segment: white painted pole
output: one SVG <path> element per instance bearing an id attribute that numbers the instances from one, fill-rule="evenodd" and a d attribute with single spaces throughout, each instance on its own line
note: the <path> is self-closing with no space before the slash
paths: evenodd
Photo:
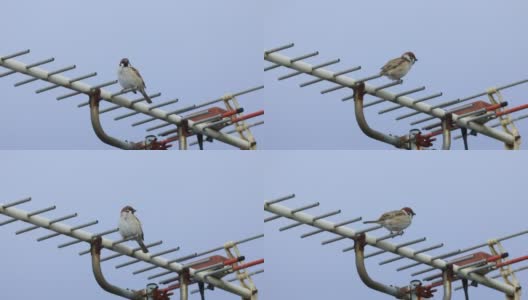
<path id="1" fill-rule="evenodd" d="M 74 227 L 61 223 L 54 223 L 50 225 L 50 220 L 46 218 L 36 215 L 28 217 L 28 212 L 14 207 L 7 207 L 0 205 L 0 213 L 18 220 L 22 221 L 77 239 L 90 243 L 94 235 L 91 233 L 81 230 L 72 230 Z M 147 263 L 166 269 L 172 270 L 177 273 L 181 273 L 183 269 L 182 265 L 176 262 L 169 263 L 166 259 L 159 256 L 155 257 L 141 251 L 134 251 L 133 249 L 122 244 L 117 244 L 113 241 L 108 239 L 102 238 L 102 247 L 130 257 L 136 258 Z M 198 280 L 209 283 L 217 287 L 245 298 L 251 298 L 251 292 L 248 288 L 241 287 L 211 276 L 206 277 L 207 273 L 196 272 L 194 269 L 190 269 L 190 275 Z"/>
<path id="2" fill-rule="evenodd" d="M 27 69 L 27 65 L 14 59 L 9 59 L 5 60 L 0 60 L 0 66 L 5 67 L 14 71 L 24 74 L 68 88 L 85 94 L 89 93 L 92 87 L 80 81 L 73 82 L 68 78 L 59 74 L 48 76 L 49 72 L 37 67 Z M 109 91 L 101 90 L 101 98 L 110 102 L 156 118 L 177 125 L 182 121 L 181 117 L 174 114 L 170 115 L 166 112 L 160 109 L 153 109 L 144 103 L 135 103 L 122 96 L 113 96 Z M 235 136 L 228 135 L 210 128 L 204 128 L 207 124 L 199 124 L 195 126 L 193 121 L 189 120 L 189 126 L 194 132 L 203 134 L 228 144 L 232 145 L 241 149 L 251 149 L 251 146 L 249 142 Z"/>
<path id="3" fill-rule="evenodd" d="M 278 204 L 265 204 L 264 209 L 269 212 L 306 224 L 352 239 L 355 238 L 358 232 L 345 226 L 336 227 L 336 224 L 323 219 L 312 221 L 316 217 L 303 212 L 292 213 L 292 210 L 285 206 Z M 365 239 L 367 244 L 371 245 L 383 250 L 441 269 L 446 268 L 447 262 L 441 259 L 431 259 L 432 257 L 426 254 L 421 253 L 415 255 L 415 251 L 407 247 L 400 247 L 385 240 L 379 241 L 374 237 L 366 235 Z M 516 291 L 514 287 L 491 278 L 474 273 L 470 274 L 467 269 L 462 269 L 455 265 L 452 270 L 458 275 L 464 278 L 475 281 L 481 284 L 502 292 L 508 295 L 514 295 Z"/>
<path id="4" fill-rule="evenodd" d="M 302 61 L 291 62 L 291 58 L 281 54 L 275 52 L 271 53 L 265 53 L 264 58 L 268 61 L 311 75 L 351 88 L 358 82 L 353 79 L 343 75 L 337 77 L 335 73 L 323 68 L 316 68 L 312 65 Z M 415 100 L 407 96 L 402 96 L 395 99 L 395 94 L 385 90 L 376 90 L 376 87 L 365 83 L 365 90 L 367 93 L 404 106 L 442 119 L 447 112 L 443 109 L 439 108 L 434 108 L 429 104 L 421 102 L 415 104 Z M 467 118 L 459 118 L 453 114 L 453 121 L 459 126 L 469 128 L 482 134 L 501 141 L 507 144 L 513 144 L 516 137 L 504 132 L 473 122 L 468 122 Z"/>

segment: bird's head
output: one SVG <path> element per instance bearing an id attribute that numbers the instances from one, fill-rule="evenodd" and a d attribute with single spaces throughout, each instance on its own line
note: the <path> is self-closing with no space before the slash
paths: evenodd
<path id="1" fill-rule="evenodd" d="M 121 59 L 121 60 L 119 65 L 123 67 L 128 67 L 130 63 L 129 62 L 128 58 L 125 58 Z"/>
<path id="2" fill-rule="evenodd" d="M 403 58 L 408 61 L 414 64 L 418 60 L 414 54 L 415 53 L 408 51 L 410 52 L 406 52 L 402 55 L 402 59 Z"/>
<path id="3" fill-rule="evenodd" d="M 404 211 L 407 215 L 411 216 L 415 216 L 416 215 L 412 209 L 408 207 L 404 207 L 403 209 L 402 207 L 402 211 Z"/>
<path id="4" fill-rule="evenodd" d="M 122 208 L 121 213 L 130 213 L 134 214 L 136 211 L 133 207 L 129 206 L 124 206 L 126 207 Z"/>

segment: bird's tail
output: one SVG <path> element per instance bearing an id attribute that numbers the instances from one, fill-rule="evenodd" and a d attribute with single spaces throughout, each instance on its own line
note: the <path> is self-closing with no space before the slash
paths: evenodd
<path id="1" fill-rule="evenodd" d="M 152 101 L 145 91 L 144 89 L 139 89 L 140 92 L 148 103 L 151 104 L 152 102 Z"/>
<path id="2" fill-rule="evenodd" d="M 380 221 L 365 221 L 362 223 L 366 224 L 377 223 Z"/>
<path id="3" fill-rule="evenodd" d="M 147 248 L 141 239 L 138 239 L 137 241 L 139 245 L 144 253 L 148 253 L 149 252 Z"/>

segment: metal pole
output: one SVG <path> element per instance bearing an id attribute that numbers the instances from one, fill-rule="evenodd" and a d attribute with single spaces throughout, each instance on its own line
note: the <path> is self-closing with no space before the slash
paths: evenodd
<path id="1" fill-rule="evenodd" d="M 421 282 L 418 280 L 412 280 L 409 285 L 410 295 L 410 299 L 413 300 L 419 300 L 421 299 L 419 295 L 418 294 L 418 290 L 421 286 Z"/>
<path id="2" fill-rule="evenodd" d="M 187 137 L 185 136 L 184 127 L 185 126 L 181 125 L 177 127 L 179 142 L 179 150 L 186 150 L 188 149 L 187 144 Z"/>
<path id="3" fill-rule="evenodd" d="M 451 146 L 451 132 L 450 128 L 452 120 L 452 114 L 448 112 L 442 120 L 442 125 L 443 139 L 442 150 L 449 150 Z"/>
<path id="4" fill-rule="evenodd" d="M 365 92 L 365 83 L 360 83 L 354 90 L 354 98 L 355 114 L 357 122 L 360 128 L 365 135 L 374 139 L 394 146 L 398 148 L 408 148 L 405 138 L 402 138 L 385 134 L 375 130 L 370 127 L 367 122 L 364 113 L 363 97 Z"/>
<path id="5" fill-rule="evenodd" d="M 370 288 L 381 292 L 395 297 L 399 299 L 405 299 L 410 300 L 409 295 L 402 292 L 402 289 L 397 287 L 386 285 L 376 281 L 371 278 L 366 270 L 365 263 L 364 252 L 365 240 L 365 236 L 363 233 L 355 242 L 355 254 L 356 268 L 359 275 L 364 284 Z"/>
<path id="6" fill-rule="evenodd" d="M 154 283 L 148 283 L 145 290 L 146 294 L 146 300 L 157 300 L 155 297 L 155 293 L 158 289 L 158 285 Z"/>
<path id="7" fill-rule="evenodd" d="M 101 270 L 100 257 L 102 237 L 95 237 L 91 242 L 92 270 L 95 278 L 100 287 L 104 290 L 108 292 L 128 299 L 135 300 L 144 300 L 144 298 L 141 294 L 141 292 L 128 289 L 124 289 L 113 285 L 108 282 L 105 278 Z"/>
<path id="8" fill-rule="evenodd" d="M 321 68 L 314 69 L 312 65 L 301 61 L 291 63 L 288 57 L 278 53 L 270 53 L 265 55 L 266 60 L 288 67 L 292 69 L 306 73 L 332 82 L 346 86 L 353 89 L 358 82 L 349 77 L 345 76 L 334 77 L 334 73 L 325 69 Z M 423 102 L 415 103 L 415 100 L 407 96 L 401 96 L 396 99 L 394 94 L 386 90 L 380 90 L 376 91 L 374 86 L 365 84 L 365 89 L 367 93 L 416 110 L 442 119 L 447 112 L 440 108 L 433 109 L 431 105 Z M 472 129 L 482 134 L 499 140 L 507 144 L 514 144 L 516 137 L 504 132 L 487 127 L 481 124 L 476 123 L 453 116 L 453 120 L 458 126 Z"/>
<path id="9" fill-rule="evenodd" d="M 443 271 L 443 281 L 444 293 L 443 300 L 451 300 L 452 288 L 451 276 L 452 272 L 448 267 L 447 269 Z"/>
<path id="10" fill-rule="evenodd" d="M 264 209 L 269 212 L 297 221 L 309 224 L 314 227 L 356 240 L 358 232 L 348 227 L 335 227 L 335 224 L 326 220 L 322 219 L 312 222 L 313 216 L 303 212 L 292 214 L 289 208 L 279 204 L 268 205 L 264 204 Z M 439 258 L 435 259 L 427 254 L 421 253 L 415 255 L 412 249 L 405 247 L 401 247 L 396 249 L 396 245 L 386 240 L 380 241 L 376 241 L 376 237 L 366 236 L 365 241 L 368 244 L 387 251 L 440 269 L 444 269 L 447 265 L 447 262 Z M 509 295 L 515 294 L 515 288 L 499 281 L 474 273 L 469 274 L 468 270 L 463 269 L 459 271 L 459 267 L 454 266 L 454 273 L 458 276 L 476 281 L 481 284 Z"/>
<path id="11" fill-rule="evenodd" d="M 0 213 L 18 220 L 44 228 L 58 233 L 67 236 L 90 243 L 94 235 L 83 230 L 72 230 L 73 227 L 62 223 L 55 223 L 50 225 L 50 221 L 46 218 L 37 215 L 30 218 L 27 217 L 27 212 L 14 207 L 6 208 L 0 205 Z M 182 265 L 177 262 L 170 262 L 166 259 L 161 257 L 154 257 L 141 251 L 134 251 L 129 247 L 122 244 L 114 244 L 115 242 L 111 240 L 103 238 L 101 243 L 101 247 L 112 250 L 116 252 L 130 257 L 139 259 L 155 266 L 178 273 L 182 272 Z M 209 283 L 219 288 L 243 297 L 251 297 L 251 291 L 244 287 L 238 286 L 214 277 L 207 277 L 191 268 L 190 275 L 197 280 Z"/>
<path id="12" fill-rule="evenodd" d="M 528 82 L 528 79 L 524 79 L 526 80 L 523 80 L 512 83 L 489 90 L 485 92 L 479 93 L 471 96 L 450 101 L 442 103 L 437 104 L 433 107 L 436 108 L 442 108 L 461 103 L 478 97 L 484 96 L 490 93 L 491 91 L 492 90 L 497 91 L 501 91 L 501 90 L 510 88 Z M 399 120 L 405 118 L 407 118 L 418 114 L 421 112 L 414 112 L 398 117 L 397 119 Z"/>
<path id="13" fill-rule="evenodd" d="M 81 82 L 73 82 L 68 78 L 59 74 L 52 76 L 48 78 L 48 72 L 37 67 L 26 69 L 27 65 L 14 59 L 0 60 L 0 65 L 20 73 L 35 77 L 76 91 L 82 93 L 89 94 L 94 87 Z M 112 92 L 101 90 L 101 98 L 112 103 L 125 107 L 173 124 L 178 125 L 182 122 L 182 117 L 174 114 L 170 115 L 166 112 L 160 109 L 155 109 L 151 110 L 147 104 L 143 103 L 134 103 L 122 96 L 118 96 L 112 97 Z M 249 142 L 235 136 L 228 135 L 209 128 L 204 130 L 205 123 L 194 126 L 194 122 L 189 121 L 189 126 L 194 132 L 203 134 L 241 149 L 250 149 L 251 146 Z"/>
<path id="14" fill-rule="evenodd" d="M 180 300 L 188 300 L 188 293 L 189 273 L 189 269 L 184 269 L 183 272 L 180 273 L 180 283 Z"/>
<path id="15" fill-rule="evenodd" d="M 108 135 L 102 127 L 99 116 L 99 108 L 100 96 L 101 92 L 99 88 L 89 93 L 90 101 L 89 99 L 90 107 L 90 114 L 92 127 L 98 138 L 104 143 L 123 150 L 133 150 L 138 148 L 134 144 L 126 141 L 123 141 Z"/>

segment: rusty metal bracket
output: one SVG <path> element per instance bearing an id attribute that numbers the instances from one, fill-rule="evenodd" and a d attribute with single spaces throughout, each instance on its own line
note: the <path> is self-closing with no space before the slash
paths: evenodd
<path id="1" fill-rule="evenodd" d="M 99 109 L 99 105 L 101 98 L 101 90 L 98 88 L 91 91 L 89 95 L 89 100 L 91 121 L 94 131 L 99 139 L 103 142 L 109 145 L 125 150 L 136 150 L 141 148 L 138 144 L 120 140 L 107 134 L 102 127 L 99 116 L 100 112 Z"/>
<path id="2" fill-rule="evenodd" d="M 100 115 L 99 104 L 101 100 L 101 91 L 98 87 L 97 89 L 91 90 L 89 96 L 90 114 L 92 126 L 94 131 L 99 139 L 106 144 L 110 145 L 123 150 L 165 150 L 171 146 L 164 141 L 159 142 L 156 137 L 151 135 L 146 137 L 145 141 L 136 143 L 121 140 L 117 138 L 111 136 L 106 133 L 103 128 L 100 119 Z"/>
<path id="3" fill-rule="evenodd" d="M 452 281 L 454 278 L 453 264 L 448 264 L 442 274 L 443 280 L 443 289 L 444 291 L 443 300 L 451 300 L 452 294 Z"/>
<path id="4" fill-rule="evenodd" d="M 370 277 L 366 270 L 365 263 L 364 250 L 366 243 L 365 239 L 365 235 L 366 234 L 362 233 L 357 236 L 354 243 L 354 246 L 356 262 L 356 267 L 359 275 L 364 284 L 373 289 L 381 292 L 395 297 L 399 299 L 411 300 L 410 295 L 405 292 L 404 289 L 398 287 L 386 285 L 382 283 L 376 281 Z"/>
<path id="5" fill-rule="evenodd" d="M 442 120 L 442 127 L 443 139 L 442 150 L 449 150 L 451 146 L 451 132 L 453 120 L 452 119 L 452 113 L 446 113 L 446 114 Z"/>
<path id="6" fill-rule="evenodd" d="M 394 146 L 397 148 L 409 149 L 410 150 L 408 144 L 407 146 L 408 137 L 399 137 L 386 134 L 373 129 L 369 126 L 364 115 L 363 102 L 364 95 L 366 94 L 365 85 L 362 81 L 355 86 L 354 91 L 354 98 L 355 114 L 357 122 L 360 128 L 365 135 L 374 139 Z"/>
<path id="7" fill-rule="evenodd" d="M 413 138 L 409 140 L 409 143 L 414 142 L 414 145 L 410 145 L 410 147 L 416 146 L 414 147 L 418 150 L 419 150 L 425 147 L 426 148 L 432 147 L 434 139 L 422 134 L 421 131 L 417 130 L 416 134 L 412 134 L 413 130 L 411 130 L 410 138 L 411 137 Z"/>
<path id="8" fill-rule="evenodd" d="M 188 300 L 188 297 L 189 293 L 188 288 L 190 281 L 190 277 L 189 268 L 184 268 L 180 274 L 179 273 L 180 279 L 180 288 L 179 286 L 180 292 L 180 300 Z"/>
<path id="9" fill-rule="evenodd" d="M 94 276 L 97 282 L 102 289 L 112 294 L 120 296 L 128 299 L 135 300 L 145 300 L 145 291 L 137 291 L 126 289 L 121 288 L 117 286 L 110 284 L 105 278 L 101 270 L 100 257 L 102 245 L 102 238 L 99 236 L 92 239 L 91 244 L 92 268 Z"/>
<path id="10" fill-rule="evenodd" d="M 187 132 L 189 131 L 188 124 L 188 119 L 182 119 L 182 120 L 181 124 L 177 127 L 179 146 L 179 150 L 186 150 L 188 149 L 187 140 Z M 199 142 L 200 150 L 203 150 L 203 141 L 201 144 L 199 140 L 203 140 L 203 136 L 201 133 L 197 133 L 198 138 Z"/>

